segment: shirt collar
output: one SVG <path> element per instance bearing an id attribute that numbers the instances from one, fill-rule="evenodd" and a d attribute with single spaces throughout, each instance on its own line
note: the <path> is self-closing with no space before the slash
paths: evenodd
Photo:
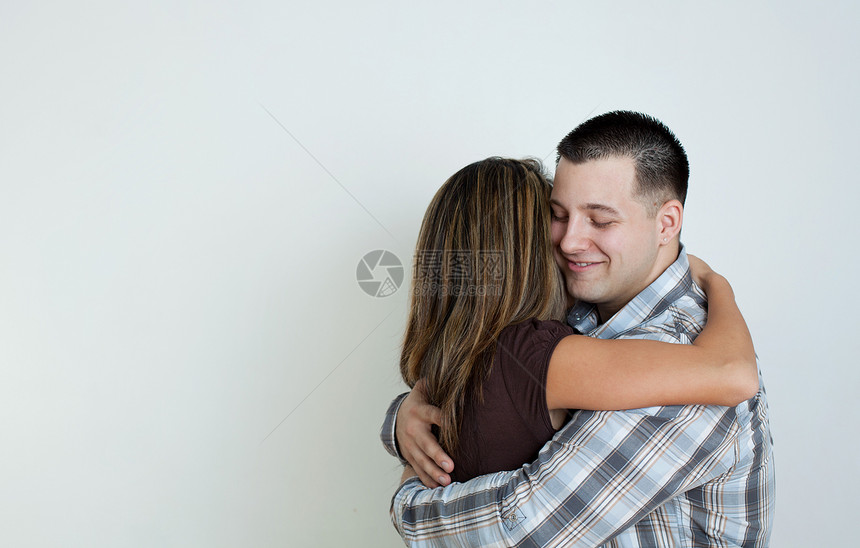
<path id="1" fill-rule="evenodd" d="M 603 339 L 615 338 L 645 323 L 652 318 L 663 313 L 677 300 L 689 291 L 692 285 L 692 281 L 687 254 L 682 244 L 678 258 L 654 281 L 607 321 L 600 325 L 596 305 L 580 301 L 568 312 L 567 323 L 581 333 Z"/>

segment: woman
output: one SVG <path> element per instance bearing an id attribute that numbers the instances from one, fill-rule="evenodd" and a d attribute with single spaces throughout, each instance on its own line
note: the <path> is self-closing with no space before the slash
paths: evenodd
<path id="1" fill-rule="evenodd" d="M 630 409 L 657 405 L 698 404 L 736 405 L 756 394 L 758 381 L 752 342 L 727 282 L 699 261 L 693 274 L 709 296 L 709 322 L 692 346 L 641 340 L 598 340 L 576 334 L 562 322 L 566 301 L 561 278 L 551 250 L 549 197 L 551 188 L 537 162 L 490 158 L 461 169 L 440 188 L 426 212 L 417 243 L 410 312 L 401 359 L 401 374 L 411 388 L 420 380 L 430 402 L 442 409 L 441 445 L 457 464 L 451 479 L 461 481 L 490 472 L 513 469 L 534 459 L 542 446 L 564 422 L 567 409 Z"/>

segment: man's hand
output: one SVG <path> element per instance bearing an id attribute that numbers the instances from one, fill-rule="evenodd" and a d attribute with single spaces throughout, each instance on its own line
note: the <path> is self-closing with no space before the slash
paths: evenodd
<path id="1" fill-rule="evenodd" d="M 405 466 L 400 480 L 401 484 L 411 477 L 417 476 L 417 472 L 412 468 L 412 466 L 407 464 Z"/>
<path id="2" fill-rule="evenodd" d="M 412 466 L 424 485 L 430 488 L 447 485 L 451 482 L 449 474 L 453 469 L 452 459 L 443 450 L 431 430 L 433 424 L 441 425 L 441 410 L 427 403 L 426 396 L 423 390 L 423 381 L 419 381 L 401 405 L 397 415 L 395 433 L 401 454 Z"/>

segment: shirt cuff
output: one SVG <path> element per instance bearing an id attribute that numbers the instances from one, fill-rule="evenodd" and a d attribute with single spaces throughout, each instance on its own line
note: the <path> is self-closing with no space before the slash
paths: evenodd
<path id="1" fill-rule="evenodd" d="M 386 413 L 384 421 L 381 428 L 380 437 L 383 445 L 389 454 L 399 459 L 406 466 L 407 462 L 400 453 L 396 438 L 396 422 L 397 414 L 402 403 L 408 395 L 409 391 L 400 395 L 393 400 Z"/>
<path id="2" fill-rule="evenodd" d="M 407 506 L 406 501 L 412 493 L 425 488 L 416 475 L 407 479 L 400 485 L 392 498 L 391 504 L 389 512 L 392 523 L 404 541 L 407 541 L 407 534 L 404 529 L 404 525 L 402 517 L 404 507 Z"/>

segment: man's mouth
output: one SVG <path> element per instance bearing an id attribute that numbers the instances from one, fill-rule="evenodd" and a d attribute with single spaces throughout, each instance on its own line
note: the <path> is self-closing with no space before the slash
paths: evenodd
<path id="1" fill-rule="evenodd" d="M 568 261 L 568 266 L 572 271 L 577 272 L 581 272 L 586 271 L 602 263 L 599 262 L 582 262 Z"/>

